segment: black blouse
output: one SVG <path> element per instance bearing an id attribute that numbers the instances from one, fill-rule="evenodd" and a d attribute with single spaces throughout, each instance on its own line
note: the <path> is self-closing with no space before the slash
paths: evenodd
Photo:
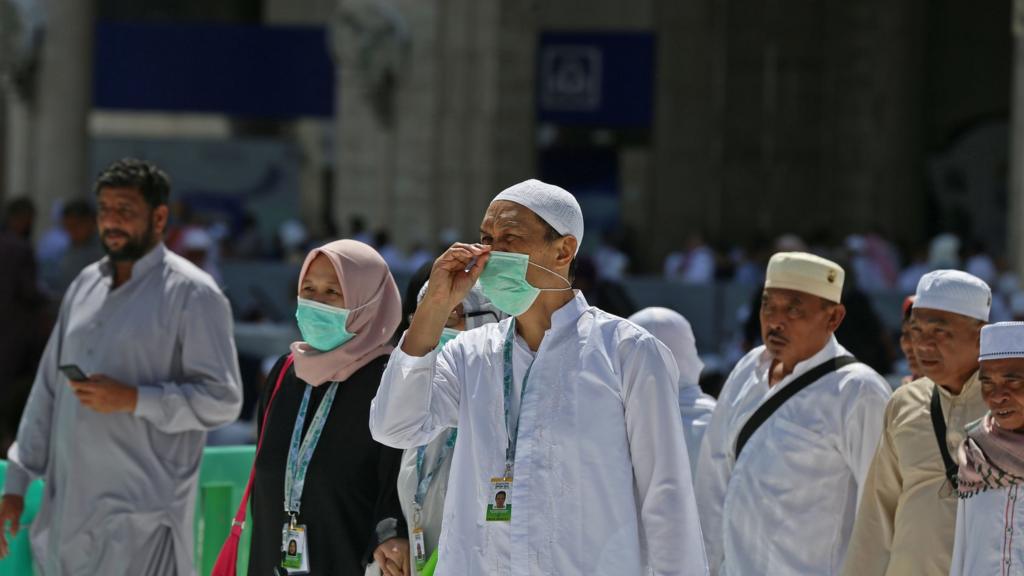
<path id="1" fill-rule="evenodd" d="M 311 573 L 315 575 L 348 576 L 362 575 L 376 548 L 382 541 L 395 536 L 408 537 L 397 494 L 397 480 L 402 451 L 381 445 L 372 439 L 369 430 L 369 410 L 387 362 L 387 355 L 372 361 L 339 384 L 333 404 L 307 472 L 298 523 L 306 525 Z M 270 576 L 281 563 L 281 530 L 288 518 L 284 511 L 284 476 L 291 435 L 306 385 L 290 367 L 271 406 L 262 447 L 256 461 L 256 472 L 250 503 L 253 530 L 248 573 L 253 576 Z M 261 422 L 285 357 L 281 357 L 272 370 L 260 398 L 258 416 Z M 329 384 L 313 387 L 303 432 L 304 437 Z"/>

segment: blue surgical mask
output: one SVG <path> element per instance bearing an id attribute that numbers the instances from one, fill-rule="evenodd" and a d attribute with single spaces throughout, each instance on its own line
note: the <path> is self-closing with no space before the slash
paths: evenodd
<path id="1" fill-rule="evenodd" d="M 542 291 L 558 291 L 571 290 L 571 284 L 565 278 L 553 271 L 529 261 L 529 255 L 525 254 L 496 251 L 492 251 L 479 279 L 482 292 L 499 310 L 511 316 L 519 316 L 527 311 Z M 535 287 L 526 280 L 527 269 L 531 264 L 556 276 L 567 284 L 567 288 L 545 289 Z"/>
<path id="2" fill-rule="evenodd" d="M 341 346 L 353 338 L 355 334 L 348 331 L 346 326 L 351 310 L 332 306 L 299 297 L 296 313 L 296 320 L 304 341 L 317 350 L 324 352 L 332 350 Z"/>
<path id="3" fill-rule="evenodd" d="M 460 331 L 455 329 L 445 327 L 442 332 L 437 349 L 441 349 L 445 344 L 453 339 L 460 334 Z"/>

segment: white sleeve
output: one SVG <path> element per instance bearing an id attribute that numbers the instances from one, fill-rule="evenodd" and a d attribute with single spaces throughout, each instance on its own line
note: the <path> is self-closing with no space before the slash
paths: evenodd
<path id="1" fill-rule="evenodd" d="M 869 470 L 885 426 L 885 409 L 891 394 L 889 386 L 878 377 L 867 378 L 857 375 L 844 382 L 846 400 L 840 443 L 840 450 L 856 480 L 858 491 L 858 507 L 863 493 Z"/>
<path id="2" fill-rule="evenodd" d="M 738 366 L 723 387 L 710 421 L 705 431 L 698 460 L 695 488 L 697 500 L 711 575 L 717 575 L 720 571 L 724 558 L 723 537 L 723 511 L 727 487 L 734 463 L 732 442 L 733 434 L 729 427 L 729 408 L 732 404 L 731 391 L 738 384 L 733 382 L 733 376 L 738 372 Z"/>
<path id="3" fill-rule="evenodd" d="M 636 348 L 623 356 L 623 391 L 626 427 L 638 497 L 638 502 L 649 565 L 656 576 L 708 574 L 708 570 L 694 495 L 687 452 L 678 407 L 678 370 L 669 351 L 652 336 L 644 335 L 636 342 Z"/>
<path id="4" fill-rule="evenodd" d="M 968 543 L 969 536 L 966 529 L 966 513 L 967 499 L 959 499 L 957 506 L 957 512 L 955 528 L 955 537 L 953 553 L 953 558 L 950 571 L 950 576 L 967 576 L 968 574 L 966 565 L 965 550 Z"/>
<path id="5" fill-rule="evenodd" d="M 460 365 L 462 356 L 460 344 L 457 339 L 444 346 L 440 352 L 435 350 L 422 357 L 411 356 L 401 351 L 401 342 L 392 353 L 376 396 L 371 404 L 369 421 L 371 433 L 375 440 L 385 445 L 401 449 L 409 449 L 427 444 L 445 429 L 457 427 L 460 395 L 460 381 L 453 367 Z"/>

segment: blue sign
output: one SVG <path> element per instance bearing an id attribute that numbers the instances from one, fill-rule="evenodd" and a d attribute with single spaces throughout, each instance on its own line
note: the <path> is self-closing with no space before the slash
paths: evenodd
<path id="1" fill-rule="evenodd" d="M 211 24 L 101 22 L 97 24 L 94 72 L 94 104 L 97 108 L 114 109 L 220 113 L 229 115 L 268 118 L 331 117 L 334 106 L 334 73 L 325 27 L 275 27 Z"/>
<path id="2" fill-rule="evenodd" d="M 538 120 L 548 123 L 607 128 L 642 128 L 651 126 L 653 114 L 655 55 L 654 37 L 652 33 L 634 32 L 545 32 L 541 34 L 537 61 Z"/>

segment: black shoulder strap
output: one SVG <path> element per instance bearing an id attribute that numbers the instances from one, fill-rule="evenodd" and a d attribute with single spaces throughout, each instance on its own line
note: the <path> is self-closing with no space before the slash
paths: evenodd
<path id="1" fill-rule="evenodd" d="M 805 373 L 786 386 L 758 408 L 742 427 L 736 441 L 735 456 L 737 460 L 744 446 L 757 429 L 789 399 L 824 376 L 845 366 L 859 362 L 852 356 L 839 356 L 824 362 Z"/>
<path id="2" fill-rule="evenodd" d="M 947 429 L 941 405 L 941 398 L 937 383 L 932 390 L 930 411 L 934 432 L 944 464 L 946 477 L 950 482 L 951 486 L 955 488 L 957 485 L 957 479 L 958 467 L 952 458 L 948 448 L 946 437 Z"/>

